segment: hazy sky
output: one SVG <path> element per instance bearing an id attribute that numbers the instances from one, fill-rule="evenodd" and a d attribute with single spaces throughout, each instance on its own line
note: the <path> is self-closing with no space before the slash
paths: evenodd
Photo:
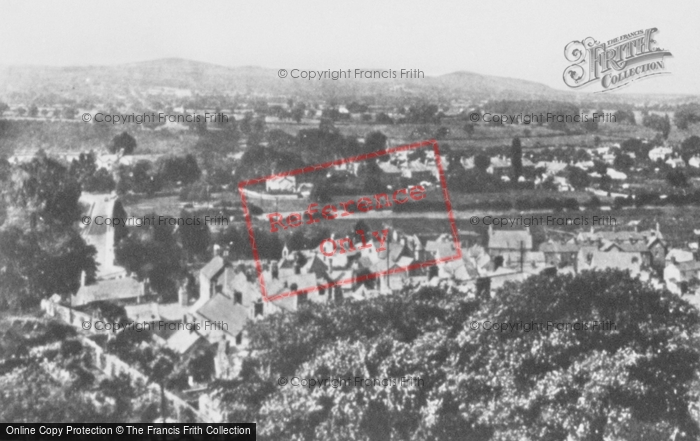
<path id="1" fill-rule="evenodd" d="M 462 70 L 535 81 L 565 90 L 561 74 L 568 64 L 563 55 L 565 44 L 591 36 L 604 41 L 640 29 L 658 27 L 657 45 L 672 52 L 674 57 L 665 61 L 672 74 L 634 83 L 626 92 L 700 93 L 700 34 L 697 20 L 700 15 L 699 1 L 548 1 L 528 2 L 515 0 L 481 1 L 417 1 L 413 0 L 293 1 L 101 1 L 84 1 L 2 1 L 0 5 L 0 64 L 75 65 L 124 63 L 168 57 L 179 57 L 231 66 L 254 65 L 279 69 L 418 68 L 430 76 Z"/>

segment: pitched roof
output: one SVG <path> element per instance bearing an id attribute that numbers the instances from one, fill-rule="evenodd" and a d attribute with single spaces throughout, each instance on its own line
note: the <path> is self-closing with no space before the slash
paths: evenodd
<path id="1" fill-rule="evenodd" d="M 695 260 L 692 252 L 685 250 L 675 248 L 668 251 L 666 255 L 665 260 L 669 261 L 674 260 L 674 258 L 677 263 Z"/>
<path id="2" fill-rule="evenodd" d="M 130 277 L 122 277 L 124 278 L 101 280 L 94 284 L 81 286 L 72 301 L 74 306 L 82 305 L 97 301 L 106 301 L 136 298 L 145 294 L 144 284 Z"/>
<path id="3" fill-rule="evenodd" d="M 234 303 L 232 299 L 220 293 L 218 293 L 195 312 L 205 319 L 214 322 L 220 322 L 226 325 L 222 330 L 230 335 L 235 336 L 242 330 L 248 318 L 248 312 L 243 306 Z M 206 329 L 201 329 L 201 332 L 206 332 Z"/>
<path id="4" fill-rule="evenodd" d="M 146 322 L 160 319 L 158 304 L 153 302 L 148 302 L 150 303 L 145 303 L 133 305 L 127 305 L 123 307 L 128 318 L 135 322 Z"/>
<path id="5" fill-rule="evenodd" d="M 386 250 L 377 253 L 380 260 L 385 260 L 388 252 L 391 263 L 392 262 L 396 262 L 402 254 L 408 250 L 405 245 L 400 243 L 392 242 L 386 244 Z"/>
<path id="6" fill-rule="evenodd" d="M 183 329 L 181 329 L 172 334 L 168 339 L 166 343 L 168 347 L 179 354 L 183 354 L 186 352 L 201 340 L 204 338 L 196 332 Z"/>
<path id="7" fill-rule="evenodd" d="M 570 243 L 546 242 L 539 245 L 539 250 L 546 253 L 575 253 L 579 251 L 580 247 L 578 244 Z"/>
<path id="8" fill-rule="evenodd" d="M 591 257 L 589 265 L 588 259 L 583 259 L 583 262 L 579 261 L 579 270 L 586 269 L 612 269 L 629 270 L 633 275 L 639 273 L 642 262 L 642 258 L 640 253 L 617 252 L 613 251 L 607 252 L 597 250 L 586 252 Z"/>
<path id="9" fill-rule="evenodd" d="M 621 251 L 626 252 L 631 252 L 648 253 L 649 249 L 646 243 L 642 242 L 637 242 L 633 243 L 625 243 L 619 244 Z"/>
<path id="10" fill-rule="evenodd" d="M 280 294 L 298 290 L 302 290 L 308 288 L 319 285 L 318 279 L 314 273 L 300 274 L 294 274 L 284 278 L 272 278 L 269 273 L 265 273 L 265 286 L 268 297 L 271 297 Z"/>
<path id="11" fill-rule="evenodd" d="M 687 261 L 676 264 L 681 271 L 700 271 L 700 261 L 691 260 L 693 261 Z"/>
<path id="12" fill-rule="evenodd" d="M 215 256 L 212 260 L 207 263 L 199 272 L 210 280 L 216 276 L 226 265 L 226 263 L 223 258 L 219 256 Z"/>
<path id="13" fill-rule="evenodd" d="M 584 240 L 594 241 L 598 239 L 607 240 L 613 242 L 645 241 L 645 235 L 635 231 L 598 231 L 594 232 L 584 232 L 580 233 L 581 238 Z"/>
<path id="14" fill-rule="evenodd" d="M 532 237 L 528 230 L 494 230 L 489 236 L 489 249 L 503 249 L 518 250 L 522 248 L 526 250 L 532 249 Z"/>

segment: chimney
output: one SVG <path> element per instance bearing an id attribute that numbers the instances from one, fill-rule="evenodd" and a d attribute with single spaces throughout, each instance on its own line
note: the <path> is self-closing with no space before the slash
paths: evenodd
<path id="1" fill-rule="evenodd" d="M 187 306 L 189 303 L 189 295 L 188 290 L 186 284 L 182 284 L 179 288 L 178 293 L 178 301 L 181 306 Z"/>
<path id="2" fill-rule="evenodd" d="M 225 289 L 228 287 L 229 283 L 229 273 L 230 273 L 228 265 L 227 264 L 224 268 L 223 277 L 223 289 Z"/>
<path id="3" fill-rule="evenodd" d="M 86 278 L 86 272 L 83 270 L 81 273 L 81 287 L 85 286 Z"/>

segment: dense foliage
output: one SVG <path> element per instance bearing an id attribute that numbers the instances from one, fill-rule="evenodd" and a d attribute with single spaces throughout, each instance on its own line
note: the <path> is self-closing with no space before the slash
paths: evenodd
<path id="1" fill-rule="evenodd" d="M 78 289 L 82 272 L 86 273 L 86 280 L 93 280 L 96 270 L 94 247 L 88 246 L 80 235 L 76 227 L 81 211 L 79 203 L 80 185 L 68 169 L 57 161 L 38 153 L 31 161 L 6 169 L 6 173 L 0 173 L 0 190 L 2 194 L 4 211 L 0 225 L 0 309 L 23 309 L 36 307 L 41 299 L 56 293 L 64 295 L 73 293 Z"/>
<path id="2" fill-rule="evenodd" d="M 347 301 L 339 305 L 309 305 L 298 312 L 271 316 L 249 326 L 252 354 L 245 360 L 240 380 L 218 383 L 219 396 L 230 421 L 257 421 L 261 439 L 280 440 L 409 440 L 567 440 L 640 439 L 696 439 L 700 432 L 688 409 L 698 399 L 692 388 L 700 357 L 695 337 L 700 323 L 696 309 L 668 291 L 658 291 L 621 271 L 585 272 L 578 276 L 535 276 L 520 284 L 507 284 L 491 300 L 468 300 L 462 295 L 432 288 L 362 301 Z M 422 386 L 359 386 L 351 385 L 303 387 L 278 386 L 278 378 L 421 378 Z M 611 321 L 616 326 L 585 331 L 542 329 L 497 331 L 484 329 L 484 323 L 585 323 Z"/>

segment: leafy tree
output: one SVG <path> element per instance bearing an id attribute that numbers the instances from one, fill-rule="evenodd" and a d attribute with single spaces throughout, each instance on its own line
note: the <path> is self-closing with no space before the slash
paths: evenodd
<path id="1" fill-rule="evenodd" d="M 633 110 L 626 110 L 622 109 L 617 111 L 613 115 L 614 121 L 618 123 L 626 123 L 632 125 L 636 125 L 636 120 Z M 602 113 L 602 111 L 598 113 Z"/>
<path id="2" fill-rule="evenodd" d="M 686 174 L 680 169 L 675 168 L 668 171 L 666 178 L 669 184 L 674 187 L 688 187 L 688 182 Z"/>
<path id="3" fill-rule="evenodd" d="M 70 106 L 68 106 L 63 109 L 62 114 L 63 118 L 66 119 L 70 120 L 74 119 L 77 113 L 78 113 L 77 109 L 74 108 Z"/>
<path id="4" fill-rule="evenodd" d="M 13 370 L 0 378 L 0 398 L 4 401 L 0 409 L 0 418 L 4 421 L 35 423 L 61 423 L 76 418 L 83 422 L 94 422 L 103 421 L 99 411 L 85 389 L 74 385 L 72 381 L 64 382 L 58 381 L 38 363 L 33 363 Z"/>
<path id="5" fill-rule="evenodd" d="M 128 133 L 125 131 L 120 134 L 115 136 L 112 140 L 108 147 L 108 149 L 112 154 L 116 154 L 120 156 L 133 154 L 133 153 L 137 146 L 136 140 Z"/>
<path id="6" fill-rule="evenodd" d="M 613 436 L 624 439 L 639 439 L 635 433 L 658 432 L 668 437 L 677 429 L 681 438 L 693 439 L 698 436 L 698 429 L 689 412 L 692 379 L 698 366 L 698 352 L 693 341 L 698 324 L 698 313 L 692 306 L 667 291 L 658 291 L 623 272 L 609 270 L 605 272 L 585 272 L 579 276 L 533 277 L 519 285 L 509 285 L 502 290 L 470 320 L 488 320 L 497 323 L 593 323 L 608 320 L 615 323 L 615 328 L 561 331 L 534 328 L 529 332 L 518 331 L 493 334 L 465 328 L 457 338 L 456 361 L 445 373 L 461 378 L 455 388 L 448 387 L 433 398 L 445 400 L 433 429 L 442 430 L 445 424 L 470 423 L 486 424 L 492 431 L 493 439 L 605 439 Z M 451 409 L 449 403 L 464 403 Z M 504 363 L 488 363 L 498 359 Z"/>
<path id="7" fill-rule="evenodd" d="M 511 149 L 511 163 L 514 183 L 515 181 L 516 183 L 522 174 L 522 148 L 520 139 L 517 137 L 512 140 Z"/>
<path id="8" fill-rule="evenodd" d="M 310 195 L 310 199 L 315 202 L 322 204 L 330 202 L 332 199 L 332 192 L 329 186 L 324 178 L 318 178 L 314 180 L 312 190 Z"/>
<path id="9" fill-rule="evenodd" d="M 158 168 L 158 175 L 161 181 L 172 183 L 180 183 L 186 185 L 190 184 L 198 180 L 201 175 L 201 171 L 198 166 L 196 158 L 193 155 L 189 154 L 182 157 L 174 156 L 170 156 L 159 158 L 157 166 Z"/>
<path id="10" fill-rule="evenodd" d="M 367 153 L 374 152 L 386 149 L 387 138 L 382 132 L 378 131 L 373 131 L 368 134 L 365 139 L 364 150 Z"/>
<path id="11" fill-rule="evenodd" d="M 474 167 L 478 170 L 483 172 L 487 172 L 486 171 L 490 165 L 491 162 L 490 157 L 482 153 L 475 155 L 474 160 Z"/>
<path id="12" fill-rule="evenodd" d="M 129 235 L 121 240 L 118 244 L 115 251 L 117 263 L 136 275 L 139 280 L 149 280 L 151 288 L 156 292 L 169 298 L 175 298 L 177 291 L 177 282 L 183 273 L 182 258 L 182 250 L 178 244 L 173 233 L 173 227 L 164 222 L 155 222 L 155 225 L 145 225 L 132 230 Z M 160 217 L 154 213 L 145 217 L 154 217 L 158 221 Z"/>
<path id="13" fill-rule="evenodd" d="M 599 124 L 596 118 L 588 118 L 588 119 L 582 122 L 583 127 L 586 132 L 590 133 L 597 132 L 599 128 Z"/>
<path id="14" fill-rule="evenodd" d="M 446 138 L 449 134 L 450 132 L 448 128 L 443 126 L 441 126 L 436 130 L 434 138 L 438 139 L 442 139 Z"/>
<path id="15" fill-rule="evenodd" d="M 98 169 L 96 163 L 94 151 L 87 153 L 81 153 L 78 158 L 73 160 L 70 167 L 70 174 L 76 178 L 80 184 L 83 191 L 99 193 L 108 193 L 114 190 L 116 184 L 111 174 L 106 169 L 102 168 Z"/>
<path id="16" fill-rule="evenodd" d="M 576 149 L 574 156 L 575 161 L 590 161 L 591 157 L 589 153 L 585 149 L 581 148 L 577 149 Z"/>
<path id="17" fill-rule="evenodd" d="M 33 118 L 37 117 L 39 112 L 38 107 L 35 105 L 31 105 L 33 106 L 30 106 L 28 113 L 29 116 Z"/>
<path id="18" fill-rule="evenodd" d="M 680 154 L 683 160 L 687 163 L 693 156 L 700 155 L 700 137 L 694 135 L 685 139 L 681 142 L 680 149 L 681 150 Z"/>
<path id="19" fill-rule="evenodd" d="M 575 189 L 580 190 L 584 189 L 590 185 L 590 178 L 586 172 L 577 167 L 570 166 L 567 169 L 568 178 L 570 183 Z"/>
<path id="20" fill-rule="evenodd" d="M 292 109 L 291 114 L 291 118 L 297 123 L 301 123 L 303 117 L 305 113 L 305 109 L 301 106 L 297 106 Z"/>
<path id="21" fill-rule="evenodd" d="M 369 234 L 370 231 L 372 231 L 369 225 L 362 219 L 359 219 L 355 224 L 352 231 L 349 231 L 350 235 L 356 243 L 361 241 L 361 236 L 356 232 L 360 230 L 365 231 L 365 235 Z"/>
<path id="22" fill-rule="evenodd" d="M 645 126 L 657 131 L 662 135 L 663 139 L 667 139 L 670 133 L 671 127 L 670 120 L 667 113 L 664 117 L 656 114 L 651 114 L 644 117 L 642 124 Z"/>
<path id="23" fill-rule="evenodd" d="M 78 202 L 81 191 L 79 183 L 61 163 L 44 155 L 38 154 L 31 161 L 17 166 L 12 169 L 12 177 L 5 187 L 5 197 L 10 209 L 16 210 L 17 216 L 15 220 L 20 223 L 32 227 L 43 225 L 48 226 L 72 226 L 74 222 L 78 221 L 82 210 Z"/>
<path id="24" fill-rule="evenodd" d="M 208 227 L 201 218 L 196 218 L 200 221 L 199 224 L 194 222 L 190 225 L 180 225 L 177 231 L 180 242 L 184 251 L 189 255 L 197 255 L 202 256 L 207 252 L 210 242 L 210 232 Z M 181 218 L 185 219 L 192 218 L 186 211 L 181 213 Z"/>
<path id="25" fill-rule="evenodd" d="M 340 305 L 309 305 L 294 313 L 272 315 L 247 327 L 252 351 L 243 363 L 240 379 L 214 384 L 230 420 L 258 420 L 258 430 L 267 439 L 364 439 L 371 440 L 408 439 L 455 440 L 518 439 L 640 439 L 641 434 L 653 434 L 660 439 L 695 439 L 700 432 L 689 410 L 694 400 L 693 386 L 700 359 L 696 335 L 700 327 L 698 313 L 693 306 L 667 291 L 659 291 L 624 272 L 612 270 L 560 276 L 536 275 L 521 283 L 507 284 L 492 297 L 476 302 L 432 288 L 362 301 L 347 301 Z M 270 387 L 280 376 L 350 379 L 351 384 L 321 385 L 306 387 Z M 358 387 L 354 379 L 403 378 L 424 378 L 424 385 Z M 480 329 L 486 324 L 514 324 L 499 331 Z"/>
<path id="26" fill-rule="evenodd" d="M 174 358 L 165 353 L 159 352 L 152 360 L 149 365 L 149 377 L 151 381 L 155 382 L 159 385 L 161 398 L 160 417 L 160 421 L 163 422 L 167 421 L 168 413 L 167 406 L 164 393 L 165 389 L 165 385 L 169 377 L 173 372 L 175 368 Z"/>
<path id="27" fill-rule="evenodd" d="M 137 193 L 152 194 L 161 189 L 162 182 L 157 171 L 153 166 L 153 163 L 147 160 L 139 160 L 132 166 L 127 166 L 126 169 L 128 174 L 121 179 L 128 181 L 129 189 Z"/>
<path id="28" fill-rule="evenodd" d="M 15 309 L 28 309 L 36 306 L 40 300 L 55 293 L 65 295 L 74 293 L 80 285 L 81 276 L 84 271 L 87 281 L 93 280 L 96 270 L 94 247 L 87 245 L 75 227 L 82 210 L 78 202 L 80 194 L 80 185 L 68 169 L 58 162 L 43 155 L 38 155 L 29 162 L 10 168 L 10 178 L 0 182 L 5 201 L 4 207 L 6 211 L 4 223 L 0 227 L 0 307 Z"/>
<path id="29" fill-rule="evenodd" d="M 215 242 L 220 245 L 223 249 L 228 250 L 230 258 L 238 259 L 252 259 L 253 257 L 249 236 L 246 228 L 242 227 L 240 229 L 234 225 L 230 225 L 218 235 Z"/>
<path id="30" fill-rule="evenodd" d="M 629 170 L 634 164 L 634 160 L 628 155 L 624 153 L 619 153 L 615 158 L 613 164 L 614 167 L 619 170 Z"/>
<path id="31" fill-rule="evenodd" d="M 405 123 L 420 124 L 439 124 L 441 115 L 438 111 L 438 106 L 433 104 L 420 104 L 409 108 L 404 120 Z"/>
<path id="32" fill-rule="evenodd" d="M 307 238 L 302 230 L 295 230 L 290 236 L 286 244 L 289 250 L 294 251 L 307 249 Z"/>
<path id="33" fill-rule="evenodd" d="M 700 105 L 693 103 L 679 106 L 674 115 L 674 122 L 679 130 L 687 130 L 689 126 L 699 121 L 700 121 Z"/>
<path id="34" fill-rule="evenodd" d="M 386 191 L 386 186 L 382 181 L 383 171 L 376 162 L 376 160 L 369 160 L 361 162 L 357 172 L 357 176 L 362 185 L 363 192 L 370 194 L 380 193 Z"/>
<path id="35" fill-rule="evenodd" d="M 475 125 L 473 123 L 469 122 L 467 122 L 463 127 L 463 129 L 467 136 L 470 137 L 474 134 L 475 129 Z"/>
<path id="36" fill-rule="evenodd" d="M 385 113 L 381 112 L 375 116 L 375 123 L 377 124 L 388 125 L 392 125 L 394 124 L 394 120 Z"/>
<path id="37" fill-rule="evenodd" d="M 637 158 L 647 158 L 650 150 L 651 150 L 651 146 L 637 138 L 630 138 L 622 142 L 620 146 L 622 151 L 634 153 Z"/>

